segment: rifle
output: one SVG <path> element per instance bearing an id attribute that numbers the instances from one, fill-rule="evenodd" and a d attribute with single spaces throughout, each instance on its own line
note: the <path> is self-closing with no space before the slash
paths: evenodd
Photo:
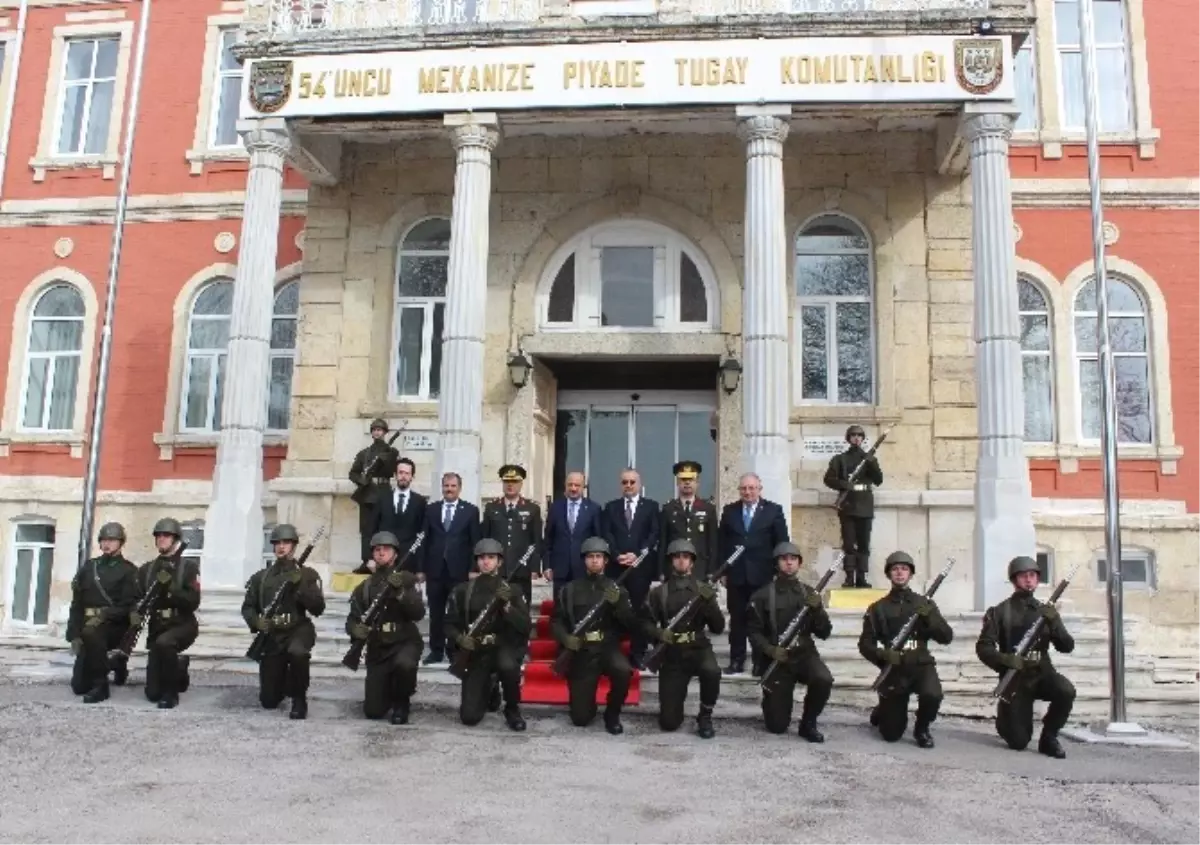
<path id="1" fill-rule="evenodd" d="M 584 633 L 600 612 L 606 602 L 602 599 L 590 608 L 584 616 L 575 626 L 571 635 L 577 637 Z M 561 677 L 565 677 L 569 671 L 573 658 L 573 654 L 569 649 L 563 648 L 556 657 L 553 666 L 553 673 Z M 630 574 L 650 555 L 651 547 L 643 548 L 634 563 L 626 568 L 617 578 L 615 584 L 619 587 Z"/>
<path id="2" fill-rule="evenodd" d="M 700 597 L 696 596 L 689 600 L 667 623 L 665 627 L 666 631 L 672 633 L 686 622 L 690 622 L 699 606 Z M 725 562 L 714 572 L 706 577 L 706 582 L 712 584 L 718 581 L 745 551 L 745 546 L 738 546 Z M 649 672 L 657 672 L 660 667 L 668 644 L 659 642 L 643 663 Z M 660 589 L 666 589 L 665 583 Z"/>
<path id="3" fill-rule="evenodd" d="M 901 629 L 889 644 L 888 648 L 895 651 L 901 649 L 911 635 L 918 621 L 918 614 L 914 613 L 906 621 Z M 934 595 L 957 561 L 951 556 L 944 567 L 922 596 L 927 600 Z M 894 667 L 892 663 L 884 667 L 871 686 L 871 691 L 878 691 Z"/>
<path id="4" fill-rule="evenodd" d="M 352 495 L 352 499 L 357 503 L 361 504 L 359 497 L 361 496 L 366 487 L 370 485 L 370 480 L 377 464 L 384 455 L 378 453 L 372 460 L 372 462 L 364 468 L 363 475 L 365 483 L 357 488 Z M 386 441 L 386 445 L 390 448 L 407 427 L 407 422 L 401 428 L 391 434 Z"/>
<path id="5" fill-rule="evenodd" d="M 1045 625 L 1045 619 L 1040 615 L 1026 632 L 1018 644 L 1013 653 L 1023 658 L 1040 635 Z M 993 698 L 999 698 L 1005 703 L 1010 703 L 1011 695 L 1005 696 L 1006 692 L 1020 670 L 1008 668 L 993 691 Z M 1057 586 L 1048 600 L 1047 604 L 1054 605 L 1065 591 L 1081 565 L 1082 561 L 1076 563 L 1067 575 Z"/>
<path id="6" fill-rule="evenodd" d="M 257 662 L 261 662 L 268 638 L 268 631 L 258 631 L 246 653 L 246 657 Z M 273 617 L 277 612 L 285 596 L 286 591 L 293 586 L 292 582 L 285 579 L 284 583 L 279 587 L 274 596 L 262 615 L 268 618 Z M 313 550 L 315 545 L 322 538 L 326 526 L 321 526 L 313 536 L 297 561 L 297 570 L 302 569 Z"/>
<path id="7" fill-rule="evenodd" d="M 483 626 L 490 623 L 501 602 L 498 597 L 492 600 L 469 627 L 467 633 L 467 637 L 474 637 Z M 453 676 L 461 680 L 465 678 L 469 664 L 471 653 L 463 649 L 457 650 L 448 670 Z M 537 546 L 531 545 L 519 561 L 507 583 L 511 583 L 511 579 L 523 568 L 527 566 L 528 561 Z M 465 608 L 465 612 L 469 612 L 469 608 Z"/>
<path id="8" fill-rule="evenodd" d="M 134 612 L 140 620 L 136 626 L 131 625 L 120 641 L 117 648 L 109 652 L 109 658 L 122 656 L 126 659 L 130 658 L 150 615 L 156 608 L 160 593 L 165 587 L 156 579 L 139 602 Z M 182 555 L 188 546 L 186 542 L 181 541 L 176 556 L 180 558 L 179 565 L 183 566 Z"/>
<path id="9" fill-rule="evenodd" d="M 790 622 L 779 639 L 778 645 L 786 649 L 790 647 L 798 635 L 811 609 L 806 603 Z M 824 574 L 814 589 L 819 597 L 837 570 L 841 568 L 844 557 L 844 553 L 839 552 L 830 567 Z M 765 692 L 770 692 L 774 689 L 770 682 L 779 664 L 773 660 L 764 672 L 760 680 L 760 685 Z"/>
<path id="10" fill-rule="evenodd" d="M 383 606 L 384 601 L 391 597 L 394 590 L 390 583 L 385 582 L 384 587 L 373 601 L 361 618 L 360 622 L 370 628 L 374 628 L 378 616 Z M 341 662 L 345 666 L 353 671 L 358 670 L 363 652 L 367 643 L 367 639 L 358 640 L 352 638 L 351 644 Z M 418 534 L 402 558 L 393 565 L 397 568 L 401 568 L 422 544 L 426 536 L 424 530 Z"/>
<path id="11" fill-rule="evenodd" d="M 861 461 L 857 464 L 847 480 L 847 489 L 840 491 L 833 506 L 835 510 L 840 510 L 844 504 L 859 476 L 866 466 L 868 461 L 874 456 L 879 446 L 883 444 L 890 432 L 894 428 L 894 424 L 888 426 L 880 435 Z"/>

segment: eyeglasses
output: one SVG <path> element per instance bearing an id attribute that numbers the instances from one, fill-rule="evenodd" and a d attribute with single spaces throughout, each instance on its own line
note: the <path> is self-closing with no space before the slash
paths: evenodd
<path id="1" fill-rule="evenodd" d="M 637 480 L 627 479 L 621 479 L 621 486 L 633 486 L 637 484 Z"/>

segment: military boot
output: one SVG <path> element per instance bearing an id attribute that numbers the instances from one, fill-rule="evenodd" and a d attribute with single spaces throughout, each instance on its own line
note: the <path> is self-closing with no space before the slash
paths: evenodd
<path id="1" fill-rule="evenodd" d="M 797 730 L 799 736 L 811 743 L 824 743 L 824 737 L 817 727 L 817 717 L 811 714 L 808 707 L 805 705 Z"/>
<path id="2" fill-rule="evenodd" d="M 179 704 L 179 695 L 173 691 L 171 692 L 165 692 L 159 700 L 157 705 L 159 709 L 173 709 Z"/>
<path id="3" fill-rule="evenodd" d="M 866 578 L 866 573 L 861 572 L 857 572 L 855 576 L 855 582 L 853 586 L 856 588 L 863 588 L 870 589 L 871 585 Z"/>
<path id="4" fill-rule="evenodd" d="M 708 705 L 701 704 L 697 720 L 697 735 L 703 739 L 711 739 L 715 737 L 715 731 L 712 720 L 713 707 Z"/>
<path id="5" fill-rule="evenodd" d="M 1043 731 L 1039 740 L 1038 751 L 1043 755 L 1057 759 L 1065 759 L 1066 753 L 1058 739 L 1057 734 L 1053 734 Z"/>
<path id="6" fill-rule="evenodd" d="M 178 658 L 178 670 L 177 693 L 187 692 L 190 686 L 190 676 L 189 672 L 190 662 L 190 657 L 181 654 Z"/>
<path id="7" fill-rule="evenodd" d="M 488 709 L 489 712 L 499 712 L 502 706 L 502 694 L 500 685 L 498 680 L 494 680 L 489 698 Z"/>
<path id="8" fill-rule="evenodd" d="M 615 736 L 623 734 L 623 726 L 620 720 L 620 708 L 607 707 L 604 713 L 604 722 L 606 731 L 610 734 Z"/>
<path id="9" fill-rule="evenodd" d="M 126 684 L 128 677 L 128 669 L 127 660 L 122 656 L 111 659 L 110 662 L 113 678 L 113 685 L 122 686 Z"/>
<path id="10" fill-rule="evenodd" d="M 98 684 L 89 691 L 83 696 L 82 701 L 87 704 L 92 704 L 102 702 L 108 699 L 110 695 L 108 683 L 106 681 Z"/>
<path id="11" fill-rule="evenodd" d="M 305 696 L 295 696 L 292 701 L 289 718 L 293 720 L 306 720 L 308 709 L 307 701 Z"/>
<path id="12" fill-rule="evenodd" d="M 391 714 L 390 721 L 392 725 L 404 725 L 408 724 L 410 716 L 410 705 L 408 701 L 403 701 L 396 704 Z"/>
<path id="13" fill-rule="evenodd" d="M 917 722 L 914 727 L 913 736 L 915 741 L 918 746 L 924 749 L 932 749 L 935 744 L 930 732 L 930 727 L 928 723 Z"/>
<path id="14" fill-rule="evenodd" d="M 878 727 L 880 718 L 879 715 L 879 705 L 876 705 L 871 711 L 869 718 L 869 722 L 872 727 Z"/>
<path id="15" fill-rule="evenodd" d="M 504 716 L 507 726 L 512 730 L 516 732 L 522 732 L 526 730 L 526 723 L 522 717 L 519 708 L 514 705 L 506 708 L 504 712 Z"/>

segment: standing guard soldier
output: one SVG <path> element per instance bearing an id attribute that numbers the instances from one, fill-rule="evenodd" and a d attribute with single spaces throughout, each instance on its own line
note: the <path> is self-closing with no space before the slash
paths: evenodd
<path id="1" fill-rule="evenodd" d="M 310 660 L 316 637 L 315 625 L 307 616 L 320 617 L 326 608 L 321 579 L 314 568 L 298 565 L 294 555 L 300 536 L 291 524 L 280 524 L 273 528 L 270 539 L 276 559 L 273 564 L 253 574 L 247 583 L 241 614 L 252 632 L 266 634 L 265 648 L 259 665 L 260 703 L 264 709 L 276 709 L 285 696 L 291 698 L 290 719 L 301 720 L 307 717 L 307 693 L 310 681 Z M 281 600 L 271 618 L 264 615 L 278 593 L 286 587 Z"/>
<path id="2" fill-rule="evenodd" d="M 478 576 L 456 586 L 452 591 L 445 619 L 445 637 L 470 654 L 466 675 L 462 682 L 460 720 L 467 726 L 477 725 L 488 711 L 494 676 L 498 676 L 503 693 L 505 721 L 511 730 L 519 732 L 527 729 L 519 708 L 522 658 L 529 638 L 531 622 L 529 611 L 520 594 L 499 575 L 504 549 L 498 540 L 482 539 L 475 544 L 474 553 Z M 499 606 L 490 619 L 472 633 L 470 628 L 480 616 L 491 607 L 493 600 L 498 600 Z"/>
<path id="3" fill-rule="evenodd" d="M 692 575 L 702 581 L 718 564 L 718 515 L 714 504 L 697 496 L 701 464 L 694 461 L 680 461 L 673 466 L 673 472 L 677 480 L 678 497 L 665 503 L 662 508 L 660 549 L 666 551 L 675 540 L 688 540 L 697 549 L 697 555 Z M 661 569 L 664 581 L 672 575 L 669 556 L 664 553 Z"/>
<path id="4" fill-rule="evenodd" d="M 869 569 L 870 542 L 874 515 L 873 487 L 883 483 L 883 476 L 877 458 L 863 450 L 862 445 L 865 439 L 865 431 L 861 426 L 853 425 L 846 430 L 846 440 L 850 444 L 848 450 L 831 458 L 823 482 L 828 488 L 847 493 L 838 511 L 844 557 L 845 587 L 869 588 L 871 584 L 866 580 Z M 866 462 L 852 484 L 850 480 L 860 463 Z"/>
<path id="5" fill-rule="evenodd" d="M 425 617 L 425 604 L 416 586 L 416 575 L 396 567 L 401 543 L 392 532 L 379 532 L 370 539 L 375 568 L 370 578 L 359 584 L 352 593 L 346 628 L 351 639 L 366 641 L 366 674 L 363 712 L 367 719 L 382 719 L 391 709 L 391 724 L 403 725 L 409 722 L 411 697 L 416 689 L 419 661 L 424 644 L 417 623 Z M 368 627 L 362 620 L 367 611 L 389 584 L 393 591 L 378 610 L 374 627 Z"/>
<path id="6" fill-rule="evenodd" d="M 1070 654 L 1076 645 L 1053 604 L 1039 602 L 1033 597 L 1040 578 L 1037 562 L 1027 556 L 1018 556 L 1009 563 L 1009 579 L 1014 585 L 1013 596 L 986 611 L 981 632 L 976 644 L 976 654 L 982 662 L 1002 676 L 1009 668 L 1018 672 L 1011 685 L 1012 699 L 1007 703 L 1002 699 L 998 705 L 996 721 L 997 732 L 1013 750 L 1023 750 L 1031 740 L 1033 729 L 1033 703 L 1035 699 L 1049 702 L 1037 750 L 1046 756 L 1061 759 L 1067 756 L 1058 739 L 1058 734 L 1070 717 L 1076 694 L 1075 686 L 1053 668 L 1049 653 L 1050 645 L 1063 654 Z M 1016 647 L 1040 615 L 1045 621 L 1042 632 L 1022 657 L 1015 653 Z"/>
<path id="7" fill-rule="evenodd" d="M 585 578 L 571 581 L 563 589 L 554 607 L 551 629 L 555 641 L 573 654 L 567 680 L 569 692 L 569 715 L 574 726 L 585 727 L 593 721 L 597 713 L 596 694 L 601 674 L 609 679 L 610 685 L 604 717 L 605 728 L 611 735 L 619 735 L 624 731 L 619 717 L 628 692 L 633 669 L 619 647 L 622 633 L 632 633 L 638 624 L 626 590 L 604 575 L 611 552 L 606 541 L 599 537 L 586 539 L 581 547 L 586 573 Z M 572 633 L 579 621 L 596 605 L 603 601 L 604 607 L 587 630 L 579 638 Z"/>
<path id="8" fill-rule="evenodd" d="M 892 583 L 891 593 L 868 606 L 863 619 L 863 627 L 858 646 L 861 655 L 881 670 L 891 664 L 892 670 L 879 692 L 880 700 L 871 715 L 871 724 L 878 727 L 881 735 L 888 742 L 898 742 L 907 727 L 909 697 L 916 692 L 918 704 L 913 734 L 916 744 L 922 748 L 934 748 L 934 742 L 929 729 L 938 714 L 943 695 L 935 659 L 928 649 L 928 640 L 949 646 L 953 639 L 953 632 L 933 601 L 911 590 L 909 585 L 916 567 L 911 556 L 901 550 L 890 554 L 885 563 L 885 575 Z M 919 621 L 901 650 L 892 650 L 890 644 L 915 613 Z"/>
<path id="9" fill-rule="evenodd" d="M 108 699 L 109 650 L 116 649 L 129 627 L 129 616 L 138 599 L 137 567 L 122 556 L 122 549 L 126 539 L 125 529 L 120 523 L 110 522 L 99 528 L 98 539 L 101 555 L 86 561 L 72 580 L 72 596 L 66 634 L 75 657 L 71 683 L 72 692 L 83 696 L 84 703 L 97 703 Z M 114 684 L 123 685 L 129 671 L 123 656 L 113 664 Z"/>
<path id="10" fill-rule="evenodd" d="M 189 687 L 187 658 L 181 654 L 193 644 L 198 635 L 198 625 L 195 615 L 201 601 L 199 562 L 182 559 L 182 529 L 178 521 L 172 518 L 162 518 L 155 525 L 153 531 L 158 557 L 140 567 L 138 575 L 139 598 L 158 585 L 160 596 L 153 607 L 149 609 L 147 642 L 148 656 L 145 695 L 161 709 L 171 709 L 179 704 L 179 695 Z M 133 626 L 141 623 L 136 611 L 130 615 Z"/>
<path id="11" fill-rule="evenodd" d="M 500 468 L 499 477 L 503 484 L 503 496 L 493 499 L 485 505 L 482 517 L 482 537 L 499 541 L 503 547 L 503 567 L 502 577 L 520 588 L 527 606 L 532 602 L 532 575 L 541 570 L 541 546 L 543 539 L 543 521 L 539 505 L 521 496 L 522 485 L 527 476 L 526 470 L 519 465 L 509 464 Z M 531 546 L 534 550 L 525 566 L 518 570 L 518 565 Z"/>
<path id="12" fill-rule="evenodd" d="M 351 497 L 359 506 L 359 529 L 361 541 L 361 557 L 362 566 L 358 571 L 364 575 L 367 571 L 366 566 L 373 557 L 369 540 L 373 531 L 376 517 L 375 511 L 379 503 L 390 490 L 390 484 L 400 457 L 399 452 L 383 439 L 390 429 L 384 419 L 376 418 L 370 423 L 370 434 L 372 441 L 369 446 L 358 452 L 349 471 L 349 478 L 356 488 Z"/>
<path id="13" fill-rule="evenodd" d="M 667 645 L 659 672 L 660 728 L 665 731 L 675 731 L 682 725 L 688 688 L 692 678 L 699 677 L 700 701 L 696 733 L 705 740 L 715 737 L 712 715 L 719 696 L 722 673 L 717 663 L 708 634 L 721 634 L 725 627 L 725 617 L 716 601 L 716 590 L 709 582 L 699 580 L 692 574 L 697 554 L 694 545 L 688 540 L 676 540 L 666 549 L 672 568 L 671 578 L 651 590 L 640 612 L 642 622 L 648 637 Z M 690 622 L 674 632 L 666 631 L 667 624 L 688 602 L 698 597 L 701 604 Z"/>
<path id="14" fill-rule="evenodd" d="M 832 675 L 817 651 L 813 636 L 826 640 L 832 632 L 832 624 L 818 592 L 800 581 L 798 575 L 803 558 L 799 548 L 791 542 L 777 544 L 773 552 L 777 567 L 777 578 L 751 595 L 748 631 L 752 645 L 766 661 L 777 661 L 772 688 L 764 692 L 762 704 L 765 725 L 768 731 L 778 734 L 787 732 L 793 712 L 795 687 L 798 682 L 807 687 L 797 734 L 811 743 L 823 743 L 824 737 L 817 727 L 817 721 L 831 694 L 833 683 Z M 788 649 L 779 644 L 779 639 L 793 619 L 806 605 L 810 610 L 800 631 Z"/>

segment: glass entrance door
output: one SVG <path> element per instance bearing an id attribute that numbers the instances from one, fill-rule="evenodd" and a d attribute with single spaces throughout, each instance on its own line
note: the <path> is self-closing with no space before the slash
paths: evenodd
<path id="1" fill-rule="evenodd" d="M 699 494 L 704 497 L 713 495 L 716 471 L 716 447 L 709 427 L 715 407 L 715 397 L 708 393 L 564 392 L 560 393 L 556 420 L 555 495 L 560 496 L 567 472 L 581 470 L 588 476 L 588 496 L 602 503 L 620 497 L 619 474 L 626 467 L 636 468 L 641 473 L 645 495 L 662 502 L 674 496 L 676 487 L 671 469 L 677 460 L 698 460 L 704 467 Z"/>

